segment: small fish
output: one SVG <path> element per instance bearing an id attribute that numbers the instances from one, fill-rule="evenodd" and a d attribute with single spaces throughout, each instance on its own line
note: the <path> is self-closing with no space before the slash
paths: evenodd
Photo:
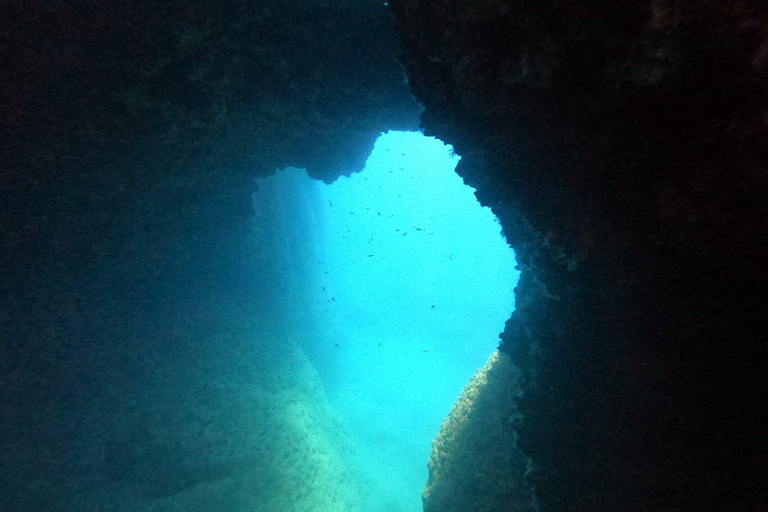
<path id="1" fill-rule="evenodd" d="M 380 216 L 381 214 L 381 213 L 377 211 L 377 215 Z"/>
<path id="2" fill-rule="evenodd" d="M 435 307 L 435 305 L 432 305 L 430 309 L 434 309 Z"/>
<path id="3" fill-rule="evenodd" d="M 329 202 L 329 206 L 331 206 L 332 208 L 333 204 L 331 200 L 330 199 Z"/>
<path id="4" fill-rule="evenodd" d="M 415 228 L 416 231 L 423 231 L 423 228 Z"/>
<path id="5" fill-rule="evenodd" d="M 350 210 L 349 214 L 352 215 L 355 213 L 351 211 Z"/>
<path id="6" fill-rule="evenodd" d="M 368 256 L 369 258 L 375 256 L 373 254 L 369 254 Z"/>
<path id="7" fill-rule="evenodd" d="M 428 236 L 429 235 L 435 234 L 432 232 L 428 232 Z"/>
<path id="8" fill-rule="evenodd" d="M 391 218 L 395 215 L 393 214 L 391 214 L 390 217 Z"/>
<path id="9" fill-rule="evenodd" d="M 395 229 L 396 232 L 400 232 L 402 230 L 400 229 Z"/>
<path id="10" fill-rule="evenodd" d="M 404 232 L 402 236 L 405 236 L 409 233 L 406 232 Z"/>
<path id="11" fill-rule="evenodd" d="M 335 301 L 335 298 L 333 297 L 331 297 L 331 301 Z"/>
<path id="12" fill-rule="evenodd" d="M 452 261 L 453 261 L 452 257 L 449 256 L 448 259 Z"/>
<path id="13" fill-rule="evenodd" d="M 336 347 L 339 347 L 339 344 L 337 343 L 333 345 Z"/>
<path id="14" fill-rule="evenodd" d="M 428 353 L 428 350 L 422 350 L 423 353 Z"/>
<path id="15" fill-rule="evenodd" d="M 322 287 L 322 290 L 324 291 L 327 289 L 324 287 Z"/>

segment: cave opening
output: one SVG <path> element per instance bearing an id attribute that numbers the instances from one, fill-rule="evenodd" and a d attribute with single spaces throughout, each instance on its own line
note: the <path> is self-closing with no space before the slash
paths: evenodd
<path id="1" fill-rule="evenodd" d="M 259 182 L 260 225 L 276 225 L 264 236 L 273 238 L 269 258 L 280 252 L 284 298 L 280 315 L 288 326 L 302 326 L 299 343 L 319 376 L 319 380 L 347 438 L 347 464 L 364 490 L 364 510 L 421 511 L 421 493 L 426 482 L 431 443 L 459 393 L 498 345 L 498 336 L 514 308 L 514 291 L 518 278 L 514 256 L 491 209 L 481 207 L 472 191 L 453 170 L 460 159 L 448 145 L 420 133 L 391 131 L 380 136 L 362 171 L 327 184 L 309 178 L 304 170 L 289 168 Z M 271 212 L 264 211 L 265 197 L 278 198 Z"/>

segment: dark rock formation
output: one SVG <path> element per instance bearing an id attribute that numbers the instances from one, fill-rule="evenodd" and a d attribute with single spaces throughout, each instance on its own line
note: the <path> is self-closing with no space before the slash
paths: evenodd
<path id="1" fill-rule="evenodd" d="M 762 465 L 767 456 L 759 419 L 765 411 L 759 385 L 765 384 L 763 344 L 767 334 L 768 246 L 766 238 L 768 206 L 768 10 L 759 0 L 602 2 L 390 0 L 402 32 L 404 61 L 413 93 L 426 108 L 421 119 L 427 133 L 452 144 L 463 158 L 456 170 L 498 216 L 524 270 L 517 291 L 517 309 L 504 331 L 501 347 L 524 373 L 518 446 L 535 462 L 529 478 L 541 511 L 760 510 L 766 506 Z"/>
<path id="2" fill-rule="evenodd" d="M 418 108 L 407 89 L 397 53 L 395 28 L 388 10 L 381 4 L 352 1 L 202 1 L 8 2 L 0 4 L 0 209 L 0 481 L 1 510 L 94 510 L 85 503 L 68 508 L 62 499 L 75 488 L 89 492 L 130 482 L 147 483 L 158 496 L 173 493 L 247 463 L 247 455 L 229 450 L 235 442 L 226 417 L 245 422 L 235 406 L 222 412 L 199 419 L 193 409 L 218 392 L 211 384 L 229 376 L 238 383 L 241 366 L 260 357 L 247 338 L 247 312 L 255 309 L 261 320 L 279 308 L 280 269 L 253 270 L 273 247 L 254 237 L 251 197 L 255 176 L 265 176 L 286 165 L 305 167 L 315 177 L 328 180 L 360 169 L 381 131 L 416 127 Z M 205 423 L 206 443 L 183 437 L 184 424 Z M 157 434 L 178 431 L 179 438 Z"/>

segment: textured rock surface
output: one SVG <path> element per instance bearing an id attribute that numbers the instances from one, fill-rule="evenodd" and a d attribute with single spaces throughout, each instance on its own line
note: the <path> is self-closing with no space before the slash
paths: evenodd
<path id="1" fill-rule="evenodd" d="M 768 19 L 764 2 L 753 0 L 726 2 L 690 1 L 574 2 L 391 0 L 403 37 L 403 59 L 415 97 L 426 107 L 421 119 L 428 133 L 451 143 L 463 158 L 456 171 L 477 190 L 477 197 L 496 212 L 523 268 L 515 313 L 505 328 L 501 347 L 523 372 L 519 445 L 535 462 L 530 478 L 541 511 L 758 510 L 766 505 L 760 466 L 766 454 L 758 419 L 765 410 L 757 388 L 765 382 L 758 345 L 765 341 L 768 244 L 766 240 L 768 136 Z"/>
<path id="2" fill-rule="evenodd" d="M 128 507 L 128 501 L 114 498 L 126 487 L 147 484 L 155 497 L 191 491 L 198 485 L 212 486 L 234 468 L 259 466 L 247 452 L 259 442 L 243 431 L 253 418 L 247 409 L 263 401 L 231 398 L 253 387 L 243 380 L 241 365 L 257 367 L 261 355 L 251 346 L 264 338 L 250 330 L 260 322 L 279 330 L 279 295 L 289 284 L 274 252 L 289 248 L 272 242 L 252 214 L 253 178 L 287 165 L 302 166 L 323 180 L 360 170 L 381 130 L 415 127 L 417 111 L 398 64 L 392 19 L 384 5 L 353 1 L 228 1 L 4 2 L 0 6 L 0 209 L 0 470 L 0 508 L 4 510 L 107 510 L 86 502 L 74 506 L 66 500 L 112 489 L 110 507 Z M 197 444 L 185 427 L 197 422 L 206 439 Z M 243 384 L 222 394 L 215 384 L 223 380 Z M 235 495 L 221 509 L 237 510 Z M 243 485 L 241 492 L 265 493 Z"/>
<path id="3" fill-rule="evenodd" d="M 519 373 L 506 354 L 497 351 L 492 354 L 485 366 L 478 370 L 457 399 L 434 441 L 429 464 L 429 479 L 423 494 L 424 512 L 443 512 L 512 510 L 522 512 L 535 510 L 530 489 L 524 477 L 531 461 L 517 448 L 515 431 L 510 427 L 521 420 L 515 400 L 519 395 Z"/>

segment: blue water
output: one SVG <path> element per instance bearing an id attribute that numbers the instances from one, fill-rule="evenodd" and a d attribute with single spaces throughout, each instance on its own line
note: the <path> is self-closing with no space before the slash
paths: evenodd
<path id="1" fill-rule="evenodd" d="M 489 209 L 482 208 L 454 170 L 459 158 L 442 142 L 415 132 L 391 132 L 381 135 L 363 171 L 328 185 L 317 182 L 315 200 L 320 202 L 314 221 L 318 262 L 313 277 L 315 312 L 324 318 L 316 337 L 303 341 L 333 407 L 339 412 L 350 434 L 354 450 L 349 459 L 369 498 L 358 509 L 374 512 L 421 511 L 421 491 L 426 481 L 431 442 L 461 389 L 497 346 L 499 334 L 514 307 L 514 291 L 518 277 L 513 253 L 502 236 L 498 222 Z"/>

